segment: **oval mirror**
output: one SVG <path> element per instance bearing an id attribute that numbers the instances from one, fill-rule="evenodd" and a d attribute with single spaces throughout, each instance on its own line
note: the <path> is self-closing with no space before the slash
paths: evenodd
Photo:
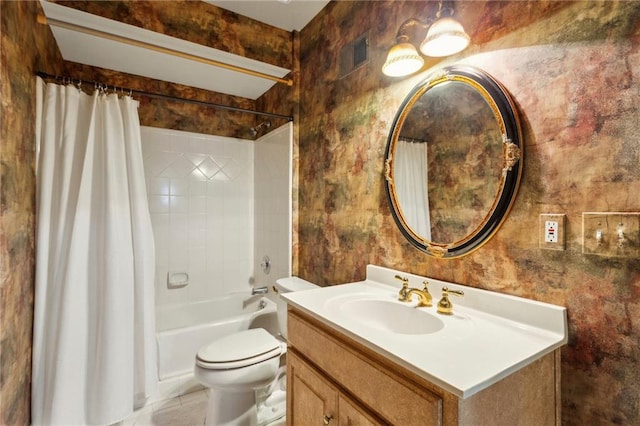
<path id="1" fill-rule="evenodd" d="M 392 125 L 385 154 L 385 173 L 387 194 L 395 221 L 406 238 L 415 246 L 430 255 L 443 258 L 453 258 L 468 254 L 482 245 L 495 233 L 504 220 L 514 201 L 521 175 L 522 143 L 521 129 L 512 99 L 501 85 L 484 71 L 470 66 L 452 66 L 435 73 L 412 89 L 401 105 Z"/>

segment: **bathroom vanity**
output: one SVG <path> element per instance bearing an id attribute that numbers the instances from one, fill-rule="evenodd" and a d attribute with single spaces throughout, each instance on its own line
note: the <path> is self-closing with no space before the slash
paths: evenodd
<path id="1" fill-rule="evenodd" d="M 397 297 L 401 284 L 394 279 L 395 275 L 408 277 L 411 287 L 417 287 L 426 278 L 374 266 L 368 266 L 366 281 L 296 293 L 289 296 L 287 375 L 287 425 L 422 425 L 560 425 L 560 347 L 566 343 L 566 311 L 561 307 L 428 279 L 434 306 L 438 303 L 442 286 L 465 291 L 465 296 L 454 300 L 453 315 L 438 315 L 435 308 L 416 308 L 416 301 L 398 302 Z"/>

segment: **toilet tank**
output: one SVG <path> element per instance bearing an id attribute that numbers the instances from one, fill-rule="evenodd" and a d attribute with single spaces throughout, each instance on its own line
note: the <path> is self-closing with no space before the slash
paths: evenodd
<path id="1" fill-rule="evenodd" d="M 290 292 L 301 291 L 319 288 L 319 286 L 298 277 L 289 277 L 276 280 L 276 289 L 278 290 L 277 307 L 277 312 L 280 331 L 285 340 L 287 337 L 287 302 L 279 296 L 282 294 Z"/>

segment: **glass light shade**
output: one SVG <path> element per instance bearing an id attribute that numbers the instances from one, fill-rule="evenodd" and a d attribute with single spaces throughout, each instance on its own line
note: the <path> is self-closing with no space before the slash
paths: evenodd
<path id="1" fill-rule="evenodd" d="M 440 57 L 452 55 L 463 50 L 468 46 L 470 39 L 459 22 L 449 17 L 439 19 L 433 23 L 429 29 L 425 38 L 420 47 L 421 52 L 427 56 L 434 57 Z"/>
<path id="2" fill-rule="evenodd" d="M 389 52 L 385 63 L 382 68 L 382 72 L 387 76 L 396 77 L 407 76 L 421 69 L 424 63 L 424 59 L 420 56 L 414 46 L 410 43 L 405 42 L 394 45 Z"/>

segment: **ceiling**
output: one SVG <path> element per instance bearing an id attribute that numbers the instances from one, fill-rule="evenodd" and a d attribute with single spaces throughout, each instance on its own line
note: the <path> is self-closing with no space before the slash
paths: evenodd
<path id="1" fill-rule="evenodd" d="M 330 0 L 221 0 L 204 0 L 206 2 L 236 13 L 273 26 L 289 31 L 299 31 L 303 29 L 311 19 L 317 15 Z"/>
<path id="2" fill-rule="evenodd" d="M 291 71 L 287 69 L 183 40 L 46 1 L 40 1 L 61 53 L 65 60 L 159 80 L 175 83 L 254 100 L 260 97 L 274 85 L 274 81 L 211 65 L 202 62 L 115 40 L 111 36 L 122 39 L 138 40 L 151 45 L 223 63 L 279 78 L 285 77 Z M 272 0 L 250 1 L 212 1 L 208 2 L 268 24 L 289 30 L 302 28 L 329 2 L 324 0 L 292 0 L 288 2 Z M 100 31 L 108 37 L 89 34 L 76 27 Z"/>

